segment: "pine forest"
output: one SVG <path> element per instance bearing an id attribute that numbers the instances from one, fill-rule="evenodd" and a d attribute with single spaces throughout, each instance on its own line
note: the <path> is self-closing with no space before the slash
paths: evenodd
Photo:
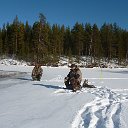
<path id="1" fill-rule="evenodd" d="M 78 23 L 78 22 L 71 28 L 68 26 L 53 24 L 52 26 L 46 21 L 46 17 L 41 13 L 39 15 L 39 21 L 35 21 L 31 26 L 26 20 L 26 23 L 21 23 L 23 22 L 19 21 L 18 16 L 15 17 L 12 23 L 8 23 L 4 24 L 2 28 L 0 28 L 0 57 L 3 58 L 9 57 L 14 58 L 20 60 L 24 60 L 28 62 L 37 62 L 42 64 L 45 65 L 57 64 L 57 61 L 58 63 L 60 57 L 64 56 L 70 58 L 75 57 L 78 62 L 79 62 L 82 56 L 87 56 L 91 58 L 90 61 L 91 64 L 99 63 L 103 59 L 107 62 L 111 61 L 112 59 L 116 59 L 118 63 L 118 64 L 122 64 L 127 65 L 128 53 L 128 31 L 119 27 L 116 23 L 112 24 L 108 23 L 104 23 L 100 28 L 95 24 L 91 25 L 90 23 Z"/>

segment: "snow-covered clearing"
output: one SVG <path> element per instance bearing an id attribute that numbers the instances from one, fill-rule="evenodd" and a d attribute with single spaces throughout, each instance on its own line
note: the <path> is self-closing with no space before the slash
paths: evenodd
<path id="1" fill-rule="evenodd" d="M 44 73 L 41 81 L 31 81 L 31 72 L 33 68 L 32 66 L 12 65 L 0 65 L 0 74 L 7 76 L 0 79 L 0 128 L 127 128 L 128 126 L 127 117 L 128 119 L 128 104 L 128 69 L 101 69 L 97 68 L 91 69 L 80 68 L 83 74 L 83 81 L 86 77 L 89 81 L 89 83 L 94 85 L 98 88 L 87 89 L 83 89 L 77 92 L 66 91 L 64 92 L 62 88 L 64 86 L 63 81 L 64 77 L 68 74 L 69 68 L 65 67 L 59 67 L 55 68 L 47 67 L 43 67 Z"/>

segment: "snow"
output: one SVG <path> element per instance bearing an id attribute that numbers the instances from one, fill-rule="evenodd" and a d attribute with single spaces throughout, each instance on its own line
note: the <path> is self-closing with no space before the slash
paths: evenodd
<path id="1" fill-rule="evenodd" d="M 23 61 L 19 61 L 12 59 L 1 59 L 0 62 L 0 64 L 5 65 L 21 65 L 26 66 L 30 63 L 27 63 L 22 60 Z"/>
<path id="2" fill-rule="evenodd" d="M 14 65 L 8 65 L 0 64 L 0 74 L 7 76 L 0 79 L 0 128 L 127 128 L 128 126 L 127 117 L 128 119 L 128 104 L 128 68 L 118 69 L 105 69 L 95 68 L 91 69 L 81 68 L 84 80 L 85 78 L 89 80 L 89 83 L 94 85 L 98 88 L 85 88 L 78 92 L 64 91 L 62 88 L 64 87 L 63 80 L 69 71 L 69 68 L 65 66 L 63 67 L 42 67 L 44 72 L 41 81 L 31 81 L 31 72 L 34 66 Z"/>

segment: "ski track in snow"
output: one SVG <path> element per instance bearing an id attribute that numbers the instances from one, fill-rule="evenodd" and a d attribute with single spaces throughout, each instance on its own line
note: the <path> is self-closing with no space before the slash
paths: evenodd
<path id="1" fill-rule="evenodd" d="M 96 97 L 93 101 L 85 105 L 77 114 L 75 118 L 72 123 L 72 128 L 120 128 L 120 117 L 121 107 L 121 103 L 125 101 L 128 101 L 128 95 L 122 94 L 118 94 L 115 92 L 107 88 L 103 87 L 99 87 L 95 89 L 87 89 L 81 90 L 95 95 Z"/>

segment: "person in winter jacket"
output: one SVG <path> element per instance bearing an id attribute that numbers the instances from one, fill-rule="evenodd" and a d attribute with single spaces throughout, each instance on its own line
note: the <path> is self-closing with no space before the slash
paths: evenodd
<path id="1" fill-rule="evenodd" d="M 80 70 L 77 66 L 78 65 L 72 64 L 71 67 L 69 74 L 68 74 L 66 78 L 65 76 L 64 82 L 66 86 L 67 89 L 70 89 L 74 91 L 79 90 L 81 88 L 81 84 L 80 86 L 82 79 L 82 74 Z"/>
<path id="2" fill-rule="evenodd" d="M 43 73 L 43 68 L 42 70 L 41 65 L 37 64 L 36 64 L 32 71 L 32 75 L 31 75 L 33 80 L 36 81 L 34 80 L 40 81 L 41 78 Z"/>

